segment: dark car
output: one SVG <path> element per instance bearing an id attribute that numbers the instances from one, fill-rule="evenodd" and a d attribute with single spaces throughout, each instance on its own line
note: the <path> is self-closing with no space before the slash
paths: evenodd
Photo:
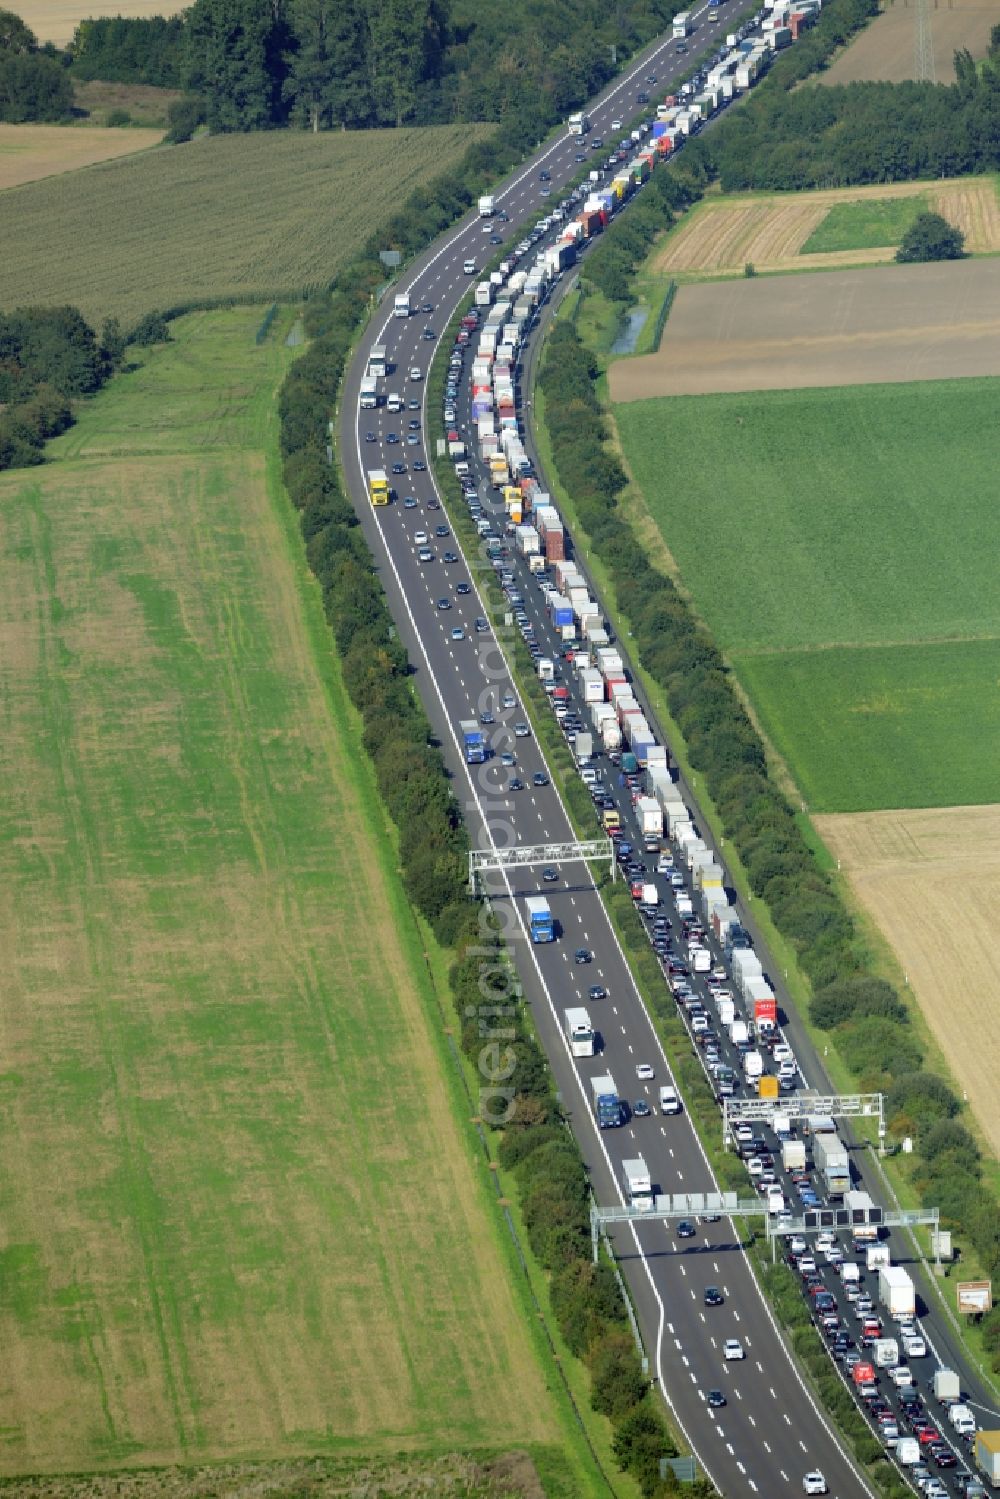
<path id="1" fill-rule="evenodd" d="M 585 948 L 578 948 L 574 953 L 574 962 L 577 964 L 589 964 L 592 959 L 592 955 L 589 949 Z"/>
<path id="2" fill-rule="evenodd" d="M 539 771 L 532 776 L 533 784 L 537 787 L 543 787 L 549 785 L 549 778 L 545 772 Z"/>
<path id="3" fill-rule="evenodd" d="M 607 998 L 607 991 L 603 985 L 597 984 L 590 987 L 588 992 L 588 996 L 591 1001 L 599 1001 Z"/>
<path id="4" fill-rule="evenodd" d="M 695 1236 L 696 1230 L 694 1224 L 689 1220 L 683 1219 L 678 1222 L 676 1228 L 676 1233 L 679 1238 L 686 1238 Z"/>
<path id="5" fill-rule="evenodd" d="M 724 1305 L 724 1297 L 721 1291 L 714 1286 L 710 1286 L 705 1289 L 704 1296 L 704 1306 L 713 1307 Z"/>
<path id="6" fill-rule="evenodd" d="M 509 783 L 509 790 L 514 791 L 521 791 L 524 787 L 524 783 L 519 777 L 512 777 Z"/>
<path id="7" fill-rule="evenodd" d="M 422 472 L 426 471 L 426 463 L 421 460 L 415 460 L 412 466 L 414 471 L 418 472 Z M 434 509 L 438 508 L 438 503 L 431 499 L 428 503 L 428 509 Z"/>
<path id="8" fill-rule="evenodd" d="M 457 583 L 455 591 L 458 596 L 465 596 L 471 594 L 471 585 L 465 581 Z"/>
<path id="9" fill-rule="evenodd" d="M 707 1399 L 707 1403 L 711 1408 L 716 1409 L 724 1407 L 727 1403 L 726 1398 L 722 1391 L 717 1389 L 708 1390 Z"/>
<path id="10" fill-rule="evenodd" d="M 557 882 L 559 878 L 559 872 L 554 868 L 550 867 L 546 867 L 542 873 L 543 882 Z"/>
<path id="11" fill-rule="evenodd" d="M 651 1115 L 651 1109 L 649 1104 L 644 1100 L 640 1099 L 635 1101 L 632 1107 L 632 1114 L 636 1117 L 647 1117 Z"/>
<path id="12" fill-rule="evenodd" d="M 377 437 L 374 432 L 368 431 L 366 434 L 366 442 L 373 443 L 377 441 Z"/>
<path id="13" fill-rule="evenodd" d="M 398 461 L 391 464 L 391 471 L 393 475 L 403 475 L 406 471 L 406 465 Z"/>

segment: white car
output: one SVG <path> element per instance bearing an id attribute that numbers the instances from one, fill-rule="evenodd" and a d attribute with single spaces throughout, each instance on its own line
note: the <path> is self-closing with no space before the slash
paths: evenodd
<path id="1" fill-rule="evenodd" d="M 889 1377 L 898 1389 L 904 1386 L 909 1386 L 913 1384 L 913 1377 L 909 1368 L 904 1364 L 897 1364 L 888 1370 Z"/>
<path id="2" fill-rule="evenodd" d="M 729 1360 L 743 1360 L 746 1356 L 742 1343 L 737 1339 L 727 1339 L 724 1344 L 723 1355 L 724 1359 Z M 817 1492 L 826 1492 L 824 1490 Z"/>
<path id="3" fill-rule="evenodd" d="M 807 1495 L 825 1495 L 829 1490 L 824 1476 L 820 1470 L 814 1470 L 804 1475 L 802 1482 L 803 1492 Z"/>
<path id="4" fill-rule="evenodd" d="M 642 1081 L 648 1081 L 654 1079 L 655 1075 L 654 1069 L 650 1064 L 644 1063 L 640 1063 L 636 1065 L 636 1074 L 638 1079 Z"/>
<path id="5" fill-rule="evenodd" d="M 926 1356 L 927 1350 L 925 1341 L 919 1334 L 903 1336 L 902 1343 L 904 1352 L 908 1358 L 921 1358 Z"/>
<path id="6" fill-rule="evenodd" d="M 427 531 L 419 530 L 415 533 L 414 540 L 415 545 L 420 546 L 427 545 L 428 541 Z"/>
<path id="7" fill-rule="evenodd" d="M 422 374 L 419 367 L 414 366 L 409 369 L 409 379 L 412 381 L 420 381 L 422 378 Z"/>

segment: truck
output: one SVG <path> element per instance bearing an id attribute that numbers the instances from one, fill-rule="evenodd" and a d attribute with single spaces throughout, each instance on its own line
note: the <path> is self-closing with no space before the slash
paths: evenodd
<path id="1" fill-rule="evenodd" d="M 588 133 L 591 127 L 591 121 L 585 112 L 577 112 L 570 115 L 568 121 L 568 129 L 570 134 L 582 136 Z"/>
<path id="2" fill-rule="evenodd" d="M 890 1264 L 891 1257 L 888 1244 L 881 1244 L 877 1243 L 869 1243 L 866 1249 L 866 1268 L 869 1272 Z"/>
<path id="3" fill-rule="evenodd" d="M 786 1139 L 782 1145 L 782 1166 L 787 1171 L 801 1171 L 805 1169 L 806 1158 L 805 1145 L 803 1141 L 795 1139 Z"/>
<path id="4" fill-rule="evenodd" d="M 613 1076 L 609 1073 L 591 1078 L 590 1083 L 595 1117 L 600 1129 L 619 1127 L 622 1122 L 622 1110 Z"/>
<path id="5" fill-rule="evenodd" d="M 362 409 L 375 409 L 378 405 L 378 384 L 375 376 L 367 375 L 361 379 L 359 404 Z"/>
<path id="6" fill-rule="evenodd" d="M 663 832 L 663 824 L 662 809 L 659 803 L 653 796 L 640 796 L 637 801 L 635 810 L 638 823 L 643 837 L 660 838 Z"/>
<path id="7" fill-rule="evenodd" d="M 385 471 L 381 469 L 368 470 L 368 484 L 371 503 L 376 506 L 388 504 L 390 499 L 390 490 L 388 477 Z"/>
<path id="8" fill-rule="evenodd" d="M 851 1190 L 844 1194 L 844 1206 L 854 1214 L 868 1214 L 874 1205 L 868 1193 L 860 1190 Z M 878 1242 L 878 1226 L 867 1221 L 867 1216 L 852 1223 L 852 1235 L 856 1242 Z"/>
<path id="9" fill-rule="evenodd" d="M 629 1205 L 647 1211 L 653 1208 L 652 1183 L 648 1167 L 642 1157 L 622 1161 L 622 1177 L 625 1196 Z"/>
<path id="10" fill-rule="evenodd" d="M 848 1154 L 837 1134 L 815 1134 L 813 1142 L 813 1154 L 816 1167 L 824 1176 L 828 1196 L 833 1197 L 843 1196 L 850 1188 L 851 1179 Z"/>
<path id="11" fill-rule="evenodd" d="M 468 764 L 477 764 L 484 763 L 486 756 L 484 737 L 477 721 L 473 720 L 460 721 L 460 729 L 462 734 L 465 757 Z"/>
<path id="12" fill-rule="evenodd" d="M 577 732 L 574 748 L 578 765 L 585 766 L 591 760 L 593 753 L 593 735 L 588 732 Z"/>
<path id="13" fill-rule="evenodd" d="M 685 11 L 673 15 L 672 33 L 674 40 L 682 40 L 691 34 L 692 26 L 690 12 Z"/>
<path id="14" fill-rule="evenodd" d="M 393 315 L 398 318 L 408 318 L 411 313 L 411 305 L 408 293 L 400 293 L 395 295 L 393 307 Z"/>
<path id="15" fill-rule="evenodd" d="M 388 373 L 388 357 L 386 345 L 374 345 L 370 352 L 367 372 L 369 377 L 377 379 L 385 377 Z"/>
<path id="16" fill-rule="evenodd" d="M 742 1051 L 749 1049 L 749 1032 L 746 1022 L 741 1019 L 734 1019 L 730 1024 L 729 1029 L 730 1041 L 737 1050 Z"/>
<path id="17" fill-rule="evenodd" d="M 744 1074 L 747 1083 L 752 1086 L 760 1081 L 763 1071 L 763 1063 L 760 1051 L 750 1050 L 745 1053 L 743 1060 Z"/>
<path id="18" fill-rule="evenodd" d="M 495 201 L 493 195 L 484 195 L 479 197 L 478 208 L 480 218 L 491 218 L 495 212 Z"/>
<path id="19" fill-rule="evenodd" d="M 879 1301 L 893 1319 L 912 1318 L 915 1314 L 915 1296 L 913 1282 L 906 1270 L 900 1266 L 880 1266 L 878 1288 Z"/>
<path id="20" fill-rule="evenodd" d="M 975 1443 L 975 1460 L 990 1486 L 994 1489 L 1000 1487 L 1000 1430 L 977 1431 Z"/>
<path id="21" fill-rule="evenodd" d="M 526 897 L 525 905 L 528 912 L 532 942 L 537 944 L 555 941 L 555 931 L 553 919 L 547 899 L 543 896 Z"/>
<path id="22" fill-rule="evenodd" d="M 595 1033 L 587 1010 L 581 1006 L 564 1010 L 564 1026 L 572 1057 L 587 1057 L 595 1055 Z"/>
<path id="23" fill-rule="evenodd" d="M 943 1405 L 948 1406 L 959 1401 L 961 1396 L 961 1391 L 959 1375 L 954 1371 L 945 1367 L 939 1367 L 934 1371 L 933 1380 L 933 1389 L 935 1398 Z"/>

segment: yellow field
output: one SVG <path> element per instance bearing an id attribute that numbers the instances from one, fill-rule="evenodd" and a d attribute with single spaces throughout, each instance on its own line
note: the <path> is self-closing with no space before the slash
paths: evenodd
<path id="1" fill-rule="evenodd" d="M 164 137 L 161 130 L 84 127 L 69 128 L 61 126 L 32 124 L 16 125 L 0 123 L 0 190 L 16 186 L 137 152 L 157 144 Z"/>
<path id="2" fill-rule="evenodd" d="M 916 59 L 921 0 L 884 0 L 882 14 L 862 30 L 816 79 L 819 84 L 835 85 L 861 81 L 900 82 L 917 78 Z M 967 49 L 976 61 L 986 56 L 992 27 L 1000 21 L 1000 0 L 931 0 L 926 6 L 932 62 L 931 81 L 946 84 L 955 82 L 954 55 L 956 50 Z"/>
<path id="3" fill-rule="evenodd" d="M 1000 805 L 815 817 L 816 825 L 857 895 L 890 942 L 930 1028 L 964 1090 L 993 1149 L 1000 1153 L 1000 1114 L 996 1107 L 996 1081 L 1000 1064 L 1000 1034 L 996 1022 L 996 913 L 1000 906 Z"/>
<path id="4" fill-rule="evenodd" d="M 138 18 L 173 15 L 187 7 L 162 0 L 130 0 L 126 5 L 101 7 L 88 0 L 24 0 L 14 8 L 42 43 L 50 41 L 61 48 L 69 43 L 79 22 L 97 15 L 112 14 Z"/>
<path id="5" fill-rule="evenodd" d="M 835 204 L 911 196 L 919 192 L 927 197 L 932 208 L 965 232 L 967 249 L 974 253 L 1000 251 L 1000 206 L 993 177 L 948 179 L 930 184 L 898 183 L 765 197 L 730 197 L 704 200 L 665 240 L 649 264 L 659 274 L 693 273 L 740 274 L 748 261 L 759 271 L 800 270 L 853 266 L 888 261 L 894 257 L 896 246 L 804 255 L 799 251 Z"/>

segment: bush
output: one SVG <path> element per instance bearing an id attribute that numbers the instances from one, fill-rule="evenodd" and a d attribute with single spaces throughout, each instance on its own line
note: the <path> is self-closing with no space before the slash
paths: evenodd
<path id="1" fill-rule="evenodd" d="M 962 231 L 948 223 L 941 215 L 931 212 L 920 213 L 905 233 L 895 258 L 899 263 L 910 263 L 937 261 L 964 258 L 964 235 Z"/>
<path id="2" fill-rule="evenodd" d="M 205 107 L 202 100 L 194 96 L 187 95 L 179 99 L 171 102 L 167 110 L 168 128 L 166 139 L 169 143 L 177 144 L 189 141 L 197 130 L 205 121 Z"/>
<path id="3" fill-rule="evenodd" d="M 817 990 L 810 1003 L 810 1014 L 814 1023 L 822 1029 L 832 1029 L 852 1018 L 870 1016 L 882 1016 L 903 1024 L 908 1022 L 908 1013 L 892 986 L 880 979 L 858 974 L 834 981 Z"/>
<path id="4" fill-rule="evenodd" d="M 132 117 L 129 111 L 123 108 L 117 108 L 109 111 L 106 120 L 106 126 L 110 128 L 118 128 L 130 126 L 132 123 Z"/>

